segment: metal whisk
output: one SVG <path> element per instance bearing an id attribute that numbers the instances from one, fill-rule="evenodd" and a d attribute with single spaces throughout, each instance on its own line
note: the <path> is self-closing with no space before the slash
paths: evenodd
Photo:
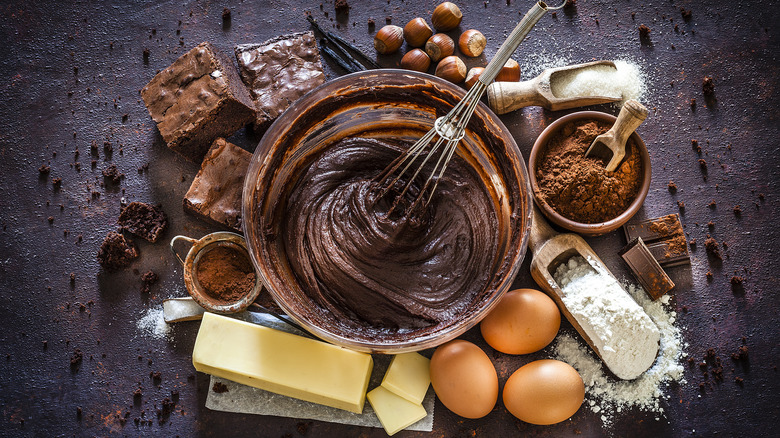
<path id="1" fill-rule="evenodd" d="M 463 98 L 448 114 L 437 119 L 433 128 L 429 131 L 402 155 L 391 163 L 376 179 L 382 188 L 377 199 L 385 197 L 421 155 L 425 155 L 413 174 L 392 204 L 387 214 L 389 216 L 393 212 L 427 163 L 444 144 L 444 149 L 439 155 L 435 165 L 410 207 L 405 212 L 410 215 L 425 197 L 422 209 L 429 203 L 451 159 L 458 144 L 465 134 L 465 129 L 487 87 L 495 78 L 501 69 L 532 28 L 547 11 L 559 9 L 565 5 L 565 1 L 559 7 L 551 8 L 541 1 L 537 2 L 521 20 L 491 60 L 474 85 Z M 424 153 L 436 135 L 438 138 L 430 149 Z M 424 195 L 433 180 L 433 187 Z M 400 172 L 395 174 L 400 167 Z"/>

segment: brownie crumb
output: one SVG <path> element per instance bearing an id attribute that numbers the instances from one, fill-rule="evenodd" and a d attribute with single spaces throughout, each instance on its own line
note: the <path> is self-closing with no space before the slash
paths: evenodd
<path id="1" fill-rule="evenodd" d="M 224 393 L 229 391 L 228 388 L 224 383 L 220 382 L 215 382 L 213 386 L 212 385 L 212 390 L 216 393 Z"/>
<path id="2" fill-rule="evenodd" d="M 744 289 L 743 285 L 744 279 L 744 278 L 740 276 L 735 275 L 731 277 L 730 281 L 732 289 L 735 292 L 742 292 Z"/>
<path id="3" fill-rule="evenodd" d="M 741 216 L 742 210 L 740 206 L 741 205 L 737 205 L 733 207 L 733 212 L 735 216 Z"/>
<path id="4" fill-rule="evenodd" d="M 678 187 L 673 180 L 668 183 L 668 189 L 670 193 L 676 193 L 678 189 Z"/>
<path id="5" fill-rule="evenodd" d="M 229 8 L 225 7 L 222 12 L 222 17 L 223 23 L 225 23 L 231 21 L 232 18 L 231 14 L 231 10 Z"/>
<path id="6" fill-rule="evenodd" d="M 706 173 L 707 169 L 707 164 L 706 160 L 702 159 L 700 159 L 698 160 L 699 166 L 704 173 Z"/>
<path id="7" fill-rule="evenodd" d="M 375 20 L 373 18 L 369 18 L 367 21 L 368 28 L 370 29 L 374 29 L 376 24 Z"/>
<path id="8" fill-rule="evenodd" d="M 150 52 L 148 48 L 145 48 L 142 53 L 143 59 L 144 64 L 149 64 Z"/>
<path id="9" fill-rule="evenodd" d="M 59 189 L 61 187 L 62 183 L 62 179 L 58 177 L 56 177 L 52 179 L 52 184 L 55 189 Z"/>
<path id="10" fill-rule="evenodd" d="M 133 397 L 136 398 L 141 398 L 143 394 L 141 388 L 137 388 L 133 393 Z"/>
<path id="11" fill-rule="evenodd" d="M 157 282 L 159 278 L 157 274 L 151 270 L 141 275 L 141 279 L 143 283 L 141 289 L 141 293 L 148 294 L 151 290 L 151 286 Z"/>
<path id="12" fill-rule="evenodd" d="M 641 38 L 647 38 L 649 35 L 651 31 L 649 27 L 643 24 L 639 26 L 638 30 Z"/>
<path id="13" fill-rule="evenodd" d="M 78 349 L 75 349 L 70 359 L 70 363 L 72 367 L 76 367 L 82 362 L 83 358 L 83 354 L 81 350 L 77 348 Z"/>
<path id="14" fill-rule="evenodd" d="M 715 209 L 717 205 L 715 200 L 712 200 L 708 205 L 709 208 L 714 209 Z"/>
<path id="15" fill-rule="evenodd" d="M 111 182 L 116 185 L 120 183 L 121 179 L 124 175 L 120 172 L 115 164 L 111 164 L 101 172 L 105 179 Z"/>
<path id="16" fill-rule="evenodd" d="M 713 221 L 709 221 L 707 225 L 709 229 L 713 229 L 715 227 L 715 223 Z"/>
<path id="17" fill-rule="evenodd" d="M 732 359 L 740 361 L 741 360 L 747 360 L 748 358 L 748 347 L 743 345 L 744 346 L 740 346 L 737 352 L 732 354 L 731 357 Z"/>
<path id="18" fill-rule="evenodd" d="M 695 110 L 697 103 L 695 98 L 691 98 L 689 104 L 691 109 L 694 110 Z"/>
<path id="19" fill-rule="evenodd" d="M 685 204 L 684 202 L 680 200 L 681 201 L 677 201 L 678 208 L 681 210 L 684 210 L 685 208 Z"/>
<path id="20" fill-rule="evenodd" d="M 744 384 L 744 379 L 738 376 L 735 376 L 735 382 L 741 386 L 745 385 Z"/>
<path id="21" fill-rule="evenodd" d="M 701 148 L 697 139 L 691 139 L 692 150 L 693 148 L 697 153 L 701 153 Z"/>
<path id="22" fill-rule="evenodd" d="M 687 10 L 683 7 L 680 8 L 680 9 L 683 20 L 687 22 L 691 20 L 692 16 L 692 14 L 691 10 Z"/>
<path id="23" fill-rule="evenodd" d="M 170 413 L 174 411 L 175 406 L 175 402 L 173 402 L 170 398 L 166 397 L 162 400 L 161 406 L 162 404 L 161 414 L 164 416 L 170 415 Z"/>
<path id="24" fill-rule="evenodd" d="M 698 239 L 694 238 L 689 241 L 689 245 L 694 248 L 696 247 L 697 240 Z"/>
<path id="25" fill-rule="evenodd" d="M 709 76 L 705 76 L 703 79 L 702 88 L 703 86 L 703 91 L 705 95 L 712 95 L 714 92 L 714 87 L 715 89 L 713 77 Z"/>
<path id="26" fill-rule="evenodd" d="M 708 234 L 704 244 L 707 252 L 713 257 L 719 260 L 722 260 L 722 254 L 721 256 L 719 245 L 716 239 L 715 239 Z"/>
<path id="27" fill-rule="evenodd" d="M 51 169 L 49 165 L 43 164 L 38 169 L 39 174 L 42 176 L 44 176 L 49 174 Z"/>
<path id="28" fill-rule="evenodd" d="M 160 237 L 167 227 L 168 223 L 166 214 L 159 205 L 156 207 L 146 203 L 136 201 L 129 204 L 123 208 L 117 222 L 121 229 L 125 230 L 154 244 Z"/>
<path id="29" fill-rule="evenodd" d="M 127 239 L 124 235 L 116 232 L 110 232 L 103 241 L 97 255 L 98 261 L 106 270 L 111 271 L 117 270 L 128 266 L 139 255 L 137 249 L 131 240 Z"/>
<path id="30" fill-rule="evenodd" d="M 348 4 L 347 0 L 336 0 L 335 3 L 335 11 L 338 13 L 348 13 L 350 8 L 349 4 Z"/>
<path id="31" fill-rule="evenodd" d="M 158 384 L 162 381 L 161 372 L 157 371 L 155 372 L 150 372 L 150 376 L 155 383 L 156 384 Z"/>
<path id="32" fill-rule="evenodd" d="M 70 282 L 71 284 L 75 284 L 76 278 L 76 274 L 74 273 L 70 273 Z"/>
<path id="33" fill-rule="evenodd" d="M 78 406 L 76 412 L 77 419 L 81 419 L 82 415 L 83 415 L 83 411 L 81 406 Z"/>
<path id="34" fill-rule="evenodd" d="M 53 223 L 55 219 L 53 216 L 49 216 L 47 219 L 49 224 L 53 224 Z"/>

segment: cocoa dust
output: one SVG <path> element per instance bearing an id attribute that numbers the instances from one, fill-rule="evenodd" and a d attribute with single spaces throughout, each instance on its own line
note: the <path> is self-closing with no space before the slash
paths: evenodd
<path id="1" fill-rule="evenodd" d="M 547 148 L 536 169 L 536 176 L 540 190 L 540 198 L 557 212 L 568 219 L 582 223 L 601 223 L 615 218 L 625 211 L 635 199 L 639 191 L 643 174 L 641 159 L 636 146 L 630 138 L 626 145 L 626 155 L 620 166 L 613 172 L 607 172 L 605 168 L 607 161 L 601 158 L 583 156 L 595 137 L 609 130 L 610 125 L 598 120 L 570 122 L 550 138 Z"/>
<path id="2" fill-rule="evenodd" d="M 256 275 L 251 262 L 246 255 L 233 248 L 220 246 L 207 252 L 199 259 L 197 271 L 197 278 L 200 285 L 208 296 L 223 303 L 234 303 L 251 292 L 256 282 Z"/>

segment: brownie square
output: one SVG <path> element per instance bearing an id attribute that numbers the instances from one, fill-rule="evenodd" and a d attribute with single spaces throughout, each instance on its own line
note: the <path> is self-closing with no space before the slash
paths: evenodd
<path id="1" fill-rule="evenodd" d="M 264 133 L 274 120 L 278 117 L 296 100 L 308 92 L 325 82 L 325 78 L 315 37 L 312 31 L 286 35 L 271 39 L 261 44 L 243 44 L 235 47 L 235 53 L 241 77 L 248 88 L 257 109 L 257 114 L 254 127 L 257 133 Z"/>
<path id="2" fill-rule="evenodd" d="M 234 66 L 228 57 L 216 51 L 210 43 L 204 42 L 178 58 L 173 64 L 156 75 L 141 91 L 141 95 L 153 120 L 157 123 L 160 133 L 170 148 L 192 161 L 199 162 L 215 138 L 229 136 L 241 127 L 254 120 L 255 112 L 254 105 Z"/>
<path id="3" fill-rule="evenodd" d="M 138 251 L 133 242 L 120 233 L 114 232 L 110 232 L 103 241 L 97 255 L 98 262 L 108 271 L 114 271 L 127 266 L 138 256 Z"/>
<path id="4" fill-rule="evenodd" d="M 156 207 L 142 202 L 133 202 L 123 208 L 117 222 L 122 229 L 153 243 L 157 241 L 167 226 L 167 217 L 160 206 Z"/>
<path id="5" fill-rule="evenodd" d="M 183 203 L 185 211 L 192 213 L 201 218 L 216 224 L 242 232 L 242 196 L 244 181 L 248 169 L 252 154 L 220 137 L 215 141 L 203 160 L 201 168 L 184 198 Z"/>

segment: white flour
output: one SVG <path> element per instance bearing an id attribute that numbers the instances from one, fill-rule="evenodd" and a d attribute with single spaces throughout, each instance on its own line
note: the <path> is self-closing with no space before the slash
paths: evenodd
<path id="1" fill-rule="evenodd" d="M 559 266 L 553 276 L 563 291 L 562 299 L 567 308 L 584 330 L 600 353 L 604 362 L 615 375 L 622 379 L 634 379 L 649 368 L 653 363 L 657 354 L 660 335 L 657 327 L 639 305 L 627 294 L 616 280 L 598 264 L 592 265 L 581 256 L 575 256 Z"/>
<path id="2" fill-rule="evenodd" d="M 627 290 L 655 323 L 660 333 L 660 348 L 658 357 L 652 367 L 633 381 L 619 380 L 607 375 L 600 361 L 589 348 L 576 339 L 566 334 L 559 334 L 555 348 L 555 353 L 557 358 L 573 366 L 580 374 L 586 386 L 586 401 L 583 406 L 600 415 L 602 421 L 607 427 L 611 424 L 615 415 L 626 409 L 633 408 L 663 414 L 662 401 L 668 399 L 668 394 L 664 394 L 663 389 L 674 381 L 684 383 L 682 360 L 686 355 L 683 351 L 684 346 L 679 328 L 675 326 L 676 312 L 665 309 L 669 299 L 668 294 L 657 301 L 652 301 L 640 287 L 629 285 Z"/>

